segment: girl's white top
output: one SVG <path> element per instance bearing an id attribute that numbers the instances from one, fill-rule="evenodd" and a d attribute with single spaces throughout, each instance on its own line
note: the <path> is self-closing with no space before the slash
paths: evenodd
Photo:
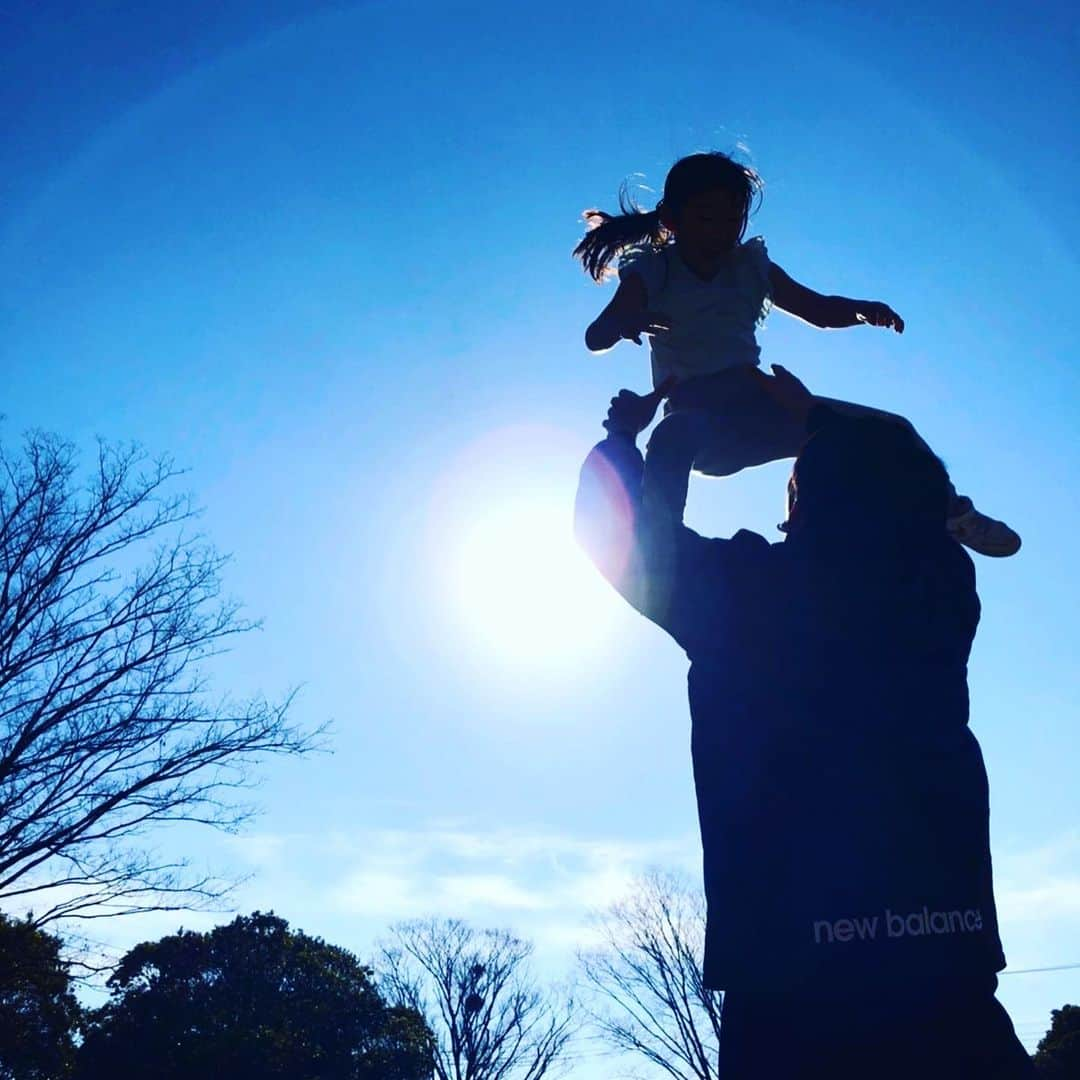
<path id="1" fill-rule="evenodd" d="M 640 248 L 629 249 L 620 260 L 619 278 L 630 272 L 638 274 L 646 286 L 648 310 L 668 316 L 672 328 L 650 336 L 653 385 L 657 387 L 671 374 L 682 380 L 713 373 L 738 365 L 758 365 L 761 357 L 754 330 L 763 323 L 771 307 L 770 264 L 764 239 L 757 236 L 736 246 L 723 261 L 712 279 L 705 281 L 688 268 L 679 255 L 676 243 L 660 249 Z"/>

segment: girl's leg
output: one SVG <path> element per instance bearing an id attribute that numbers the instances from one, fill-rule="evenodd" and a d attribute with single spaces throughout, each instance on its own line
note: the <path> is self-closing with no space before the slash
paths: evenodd
<path id="1" fill-rule="evenodd" d="M 720 423 L 719 419 L 701 409 L 688 409 L 671 412 L 656 426 L 648 442 L 642 482 L 642 500 L 646 511 L 660 513 L 677 521 L 682 521 L 688 490 L 689 476 L 702 449 L 716 440 Z"/>
<path id="2" fill-rule="evenodd" d="M 765 387 L 770 377 L 758 368 L 736 368 L 713 376 L 692 380 L 678 387 L 671 397 L 670 406 L 675 411 L 693 408 L 713 414 L 718 420 L 717 429 L 702 447 L 695 462 L 698 470 L 714 476 L 728 475 L 744 468 L 797 456 L 808 437 L 804 427 L 779 405 Z M 841 400 L 815 397 L 815 401 L 846 415 L 884 420 L 906 427 L 924 448 L 931 449 L 906 418 L 886 411 Z"/>
<path id="3" fill-rule="evenodd" d="M 748 467 L 797 456 L 806 440 L 806 431 L 775 400 L 764 385 L 770 377 L 755 368 L 737 368 L 712 376 L 691 380 L 675 389 L 669 402 L 670 416 L 658 426 L 650 443 L 650 457 L 654 440 L 661 449 L 655 469 L 657 490 L 664 492 L 663 504 L 681 517 L 685 503 L 689 468 L 713 476 L 726 476 Z M 1014 554 L 1021 546 L 1020 537 L 1006 524 L 976 510 L 970 498 L 958 494 L 950 482 L 950 504 L 947 515 L 949 532 L 956 540 L 980 554 L 1002 557 Z M 846 415 L 878 418 L 907 427 L 922 446 L 931 450 L 907 419 L 885 411 L 836 399 L 818 398 L 814 399 Z M 699 411 L 706 419 L 678 422 L 679 431 L 664 431 L 664 425 L 684 411 Z M 646 479 L 651 471 L 646 461 Z"/>
<path id="4" fill-rule="evenodd" d="M 694 379 L 678 386 L 669 399 L 668 412 L 673 416 L 684 410 L 700 410 L 715 417 L 717 422 L 713 430 L 698 429 L 706 437 L 694 462 L 698 470 L 714 476 L 728 475 L 750 466 L 796 457 L 807 439 L 806 431 L 773 397 L 765 387 L 772 377 L 757 368 L 739 367 L 711 376 Z M 837 399 L 815 397 L 815 401 L 846 415 L 886 420 L 907 428 L 924 448 L 931 449 L 906 418 L 886 411 Z"/>
<path id="5" fill-rule="evenodd" d="M 729 476 L 744 468 L 795 455 L 805 437 L 800 425 L 760 387 L 761 374 L 752 368 L 734 368 L 715 375 L 690 380 L 678 386 L 667 403 L 665 417 L 655 429 L 648 443 L 643 481 L 643 500 L 680 521 L 684 512 L 690 470 L 713 476 Z"/>
<path id="6" fill-rule="evenodd" d="M 796 456 L 805 438 L 804 428 L 763 388 L 764 373 L 753 367 L 738 367 L 680 384 L 671 395 L 666 410 L 672 417 L 682 411 L 701 410 L 713 419 L 712 427 L 697 429 L 701 437 L 694 463 L 695 470 L 711 476 L 731 475 L 745 468 Z"/>

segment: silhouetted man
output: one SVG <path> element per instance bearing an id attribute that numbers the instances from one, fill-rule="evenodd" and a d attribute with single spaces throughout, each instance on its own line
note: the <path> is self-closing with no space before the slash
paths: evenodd
<path id="1" fill-rule="evenodd" d="M 624 391 L 611 404 L 605 438 L 585 461 L 576 508 L 577 535 L 597 566 L 631 604 L 675 638 L 688 654 L 693 756 L 708 908 L 704 973 L 707 987 L 725 990 L 720 1060 L 722 1077 L 1009 1078 L 1031 1075 L 1031 1065 L 994 993 L 1003 963 L 991 881 L 987 779 L 978 743 L 968 727 L 966 664 L 980 613 L 972 562 L 944 528 L 949 485 L 946 469 L 907 429 L 889 421 L 847 418 L 815 403 L 801 384 L 779 368 L 774 393 L 806 421 L 808 439 L 793 468 L 783 543 L 742 530 L 729 539 L 705 539 L 640 497 L 643 463 L 634 438 L 652 419 L 658 400 Z"/>

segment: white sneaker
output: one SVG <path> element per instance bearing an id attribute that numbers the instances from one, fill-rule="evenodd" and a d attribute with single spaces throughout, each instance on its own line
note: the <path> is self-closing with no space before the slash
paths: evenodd
<path id="1" fill-rule="evenodd" d="M 1018 552 L 1021 546 L 1021 537 L 1005 523 L 990 517 L 976 510 L 969 500 L 964 500 L 968 508 L 956 515 L 947 519 L 946 526 L 951 536 L 965 546 L 982 555 L 994 557 L 1008 557 Z"/>

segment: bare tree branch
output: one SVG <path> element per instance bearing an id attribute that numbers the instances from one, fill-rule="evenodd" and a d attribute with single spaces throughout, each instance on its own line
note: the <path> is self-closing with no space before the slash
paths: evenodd
<path id="1" fill-rule="evenodd" d="M 36 923 L 201 904 L 228 886 L 208 879 L 186 880 L 183 864 L 157 862 L 138 842 L 148 829 L 166 822 L 196 822 L 234 830 L 252 813 L 233 794 L 251 783 L 249 766 L 266 755 L 311 750 L 318 732 L 306 736 L 287 721 L 291 697 L 282 702 L 209 700 L 203 665 L 254 624 L 240 617 L 237 604 L 221 598 L 220 582 L 224 559 L 189 527 L 196 515 L 188 498 L 167 493 L 179 474 L 167 459 L 152 461 L 136 448 L 99 445 L 93 477 L 80 485 L 73 447 L 54 437 L 31 433 L 18 456 L 0 450 L 0 901 L 39 892 L 46 901 Z"/>
<path id="2" fill-rule="evenodd" d="M 383 946 L 378 967 L 380 986 L 389 1002 L 419 1010 L 436 1036 L 435 1073 L 437 1080 L 542 1080 L 552 1078 L 575 1031 L 572 1002 L 562 1002 L 536 988 L 527 969 L 533 946 L 504 931 L 477 931 L 460 920 L 430 920 L 401 923 L 392 928 L 393 941 Z"/>
<path id="3" fill-rule="evenodd" d="M 603 943 L 599 948 L 579 953 L 579 967 L 592 998 L 584 1006 L 602 1040 L 616 1053 L 630 1053 L 649 1063 L 652 1075 L 663 1074 L 677 1080 L 716 1080 L 721 1006 L 721 995 L 704 987 L 701 964 L 704 945 L 705 916 L 704 897 L 680 876 L 653 870 L 636 881 L 632 897 L 609 908 L 594 919 Z"/>

